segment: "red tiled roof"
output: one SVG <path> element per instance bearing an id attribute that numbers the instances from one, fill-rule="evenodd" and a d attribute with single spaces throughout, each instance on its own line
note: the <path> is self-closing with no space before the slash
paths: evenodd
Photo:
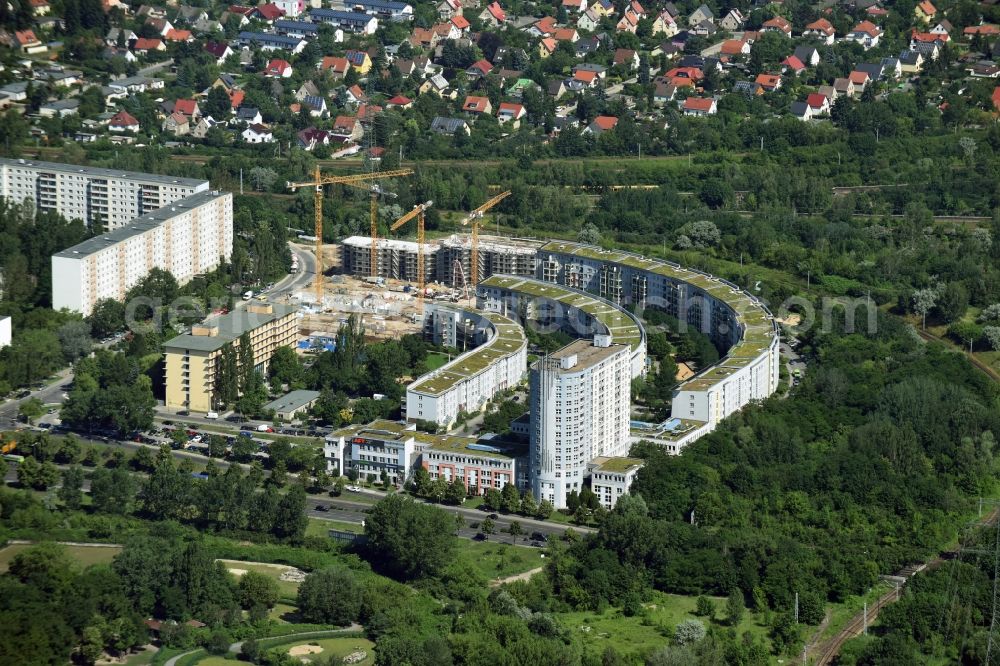
<path id="1" fill-rule="evenodd" d="M 807 96 L 806 102 L 809 107 L 815 109 L 822 108 L 824 104 L 828 103 L 828 99 L 823 95 L 819 93 L 812 93 Z"/>
<path id="2" fill-rule="evenodd" d="M 470 23 L 463 15 L 457 15 L 451 18 L 451 22 L 454 26 L 460 30 L 464 30 L 470 28 Z"/>
<path id="3" fill-rule="evenodd" d="M 114 115 L 109 121 L 109 125 L 121 127 L 139 126 L 139 121 L 127 112 L 123 110 Z"/>
<path id="4" fill-rule="evenodd" d="M 1000 111 L 1000 86 L 994 89 L 991 97 L 994 107 L 998 111 Z"/>
<path id="5" fill-rule="evenodd" d="M 608 116 L 598 116 L 594 119 L 593 123 L 598 126 L 601 130 L 606 131 L 613 129 L 616 125 L 618 121 L 618 117 Z"/>
<path id="6" fill-rule="evenodd" d="M 244 91 L 237 90 L 233 90 L 230 94 L 231 108 L 236 109 L 240 107 L 245 97 Z"/>
<path id="7" fill-rule="evenodd" d="M 477 61 L 470 66 L 469 69 L 474 69 L 479 71 L 483 75 L 487 75 L 493 69 L 493 65 L 489 61 L 482 59 Z"/>
<path id="8" fill-rule="evenodd" d="M 494 2 L 487 6 L 487 11 L 498 21 L 503 22 L 507 19 L 504 11 L 501 7 L 498 2 Z"/>
<path id="9" fill-rule="evenodd" d="M 165 34 L 164 38 L 169 41 L 187 41 L 192 38 L 192 34 L 190 30 L 171 29 Z"/>
<path id="10" fill-rule="evenodd" d="M 25 45 L 34 43 L 39 41 L 33 31 L 29 29 L 22 31 L 15 31 L 15 37 L 18 43 L 23 46 Z"/>
<path id="11" fill-rule="evenodd" d="M 710 98 L 688 97 L 683 104 L 685 109 L 707 112 L 711 110 L 714 100 Z"/>
<path id="12" fill-rule="evenodd" d="M 346 73 L 350 67 L 349 61 L 345 57 L 327 56 L 322 58 L 320 65 L 320 70 L 323 71 L 331 69 L 336 73 Z"/>
<path id="13" fill-rule="evenodd" d="M 388 106 L 405 106 L 411 104 L 412 100 L 406 97 L 401 95 L 397 95 L 387 101 L 386 104 Z"/>
<path id="14" fill-rule="evenodd" d="M 928 16 L 933 16 L 937 11 L 933 4 L 928 0 L 924 0 L 917 5 L 923 13 Z"/>
<path id="15" fill-rule="evenodd" d="M 782 31 L 787 34 L 791 32 L 791 24 L 784 18 L 780 16 L 776 16 L 762 24 L 762 28 L 771 28 Z"/>
<path id="16" fill-rule="evenodd" d="M 498 109 L 498 115 L 506 112 L 510 114 L 515 118 L 521 115 L 524 109 L 523 105 L 515 103 L 505 102 L 501 102 Z"/>
<path id="17" fill-rule="evenodd" d="M 835 33 L 835 30 L 830 22 L 826 19 L 821 18 L 808 24 L 805 29 L 811 31 L 816 31 L 827 35 Z"/>
<path id="18" fill-rule="evenodd" d="M 761 73 L 757 75 L 755 82 L 760 85 L 766 88 L 776 88 L 780 83 L 781 78 L 777 75 Z"/>
<path id="19" fill-rule="evenodd" d="M 174 106 L 174 111 L 188 116 L 193 115 L 197 106 L 197 102 L 192 99 L 180 99 L 175 101 Z"/>
<path id="20" fill-rule="evenodd" d="M 479 96 L 473 96 L 469 95 L 466 99 L 462 107 L 463 111 L 468 111 L 481 113 L 484 112 L 489 104 L 489 100 L 487 97 Z"/>
<path id="21" fill-rule="evenodd" d="M 868 81 L 869 77 L 868 72 L 859 71 L 855 70 L 850 73 L 848 77 L 850 81 L 856 85 L 864 84 Z"/>
<path id="22" fill-rule="evenodd" d="M 140 51 L 145 50 L 157 50 L 162 44 L 161 39 L 149 38 L 138 38 L 134 45 L 134 50 Z"/>
<path id="23" fill-rule="evenodd" d="M 557 41 L 573 41 L 577 34 L 575 29 L 571 28 L 558 28 L 551 37 Z"/>
<path id="24" fill-rule="evenodd" d="M 858 33 L 858 32 L 867 34 L 872 37 L 881 35 L 882 31 L 879 27 L 869 21 L 863 21 L 854 26 L 851 32 Z"/>
<path id="25" fill-rule="evenodd" d="M 784 60 L 782 64 L 787 66 L 798 72 L 807 68 L 805 66 L 799 58 L 794 55 L 790 55 Z"/>
<path id="26" fill-rule="evenodd" d="M 744 40 L 731 39 L 723 42 L 721 49 L 721 53 L 724 55 L 743 55 L 746 42 L 742 41 Z"/>
<path id="27" fill-rule="evenodd" d="M 593 82 L 597 77 L 597 72 L 586 70 L 577 70 L 574 74 L 573 78 L 577 80 L 588 84 Z"/>
<path id="28" fill-rule="evenodd" d="M 229 48 L 226 42 L 219 42 L 209 41 L 204 46 L 204 50 L 217 58 L 220 58 L 224 56 L 226 51 Z"/>
<path id="29" fill-rule="evenodd" d="M 259 6 L 256 8 L 258 13 L 264 20 L 271 21 L 278 19 L 285 15 L 285 12 L 272 3 L 268 3 Z"/>

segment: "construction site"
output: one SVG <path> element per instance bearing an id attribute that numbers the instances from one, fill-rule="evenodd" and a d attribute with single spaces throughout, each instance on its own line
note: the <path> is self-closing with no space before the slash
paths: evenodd
<path id="1" fill-rule="evenodd" d="M 395 338 L 408 333 L 421 333 L 425 301 L 471 305 L 475 298 L 475 285 L 495 273 L 530 276 L 535 274 L 537 252 L 543 243 L 529 239 L 512 239 L 496 236 L 480 236 L 479 227 L 484 215 L 508 196 L 511 192 L 498 193 L 460 221 L 470 232 L 432 240 L 425 239 L 424 214 L 434 203 L 430 201 L 418 204 L 390 225 L 390 233 L 400 232 L 404 227 L 414 227 L 416 241 L 380 237 L 377 213 L 380 199 L 396 196 L 380 187 L 379 181 L 412 175 L 409 169 L 342 176 L 324 176 L 317 168 L 311 181 L 286 184 L 291 189 L 310 188 L 314 191 L 315 230 L 313 236 L 301 239 L 311 241 L 317 265 L 312 285 L 290 293 L 286 299 L 300 304 L 300 333 L 319 342 L 313 348 L 322 348 L 351 313 L 363 315 L 368 335 L 374 338 Z M 370 192 L 370 235 L 345 237 L 338 245 L 322 244 L 322 207 L 326 185 L 342 185 Z"/>

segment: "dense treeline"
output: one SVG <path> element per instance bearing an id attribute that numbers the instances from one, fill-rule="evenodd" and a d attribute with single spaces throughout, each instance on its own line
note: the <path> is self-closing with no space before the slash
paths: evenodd
<path id="1" fill-rule="evenodd" d="M 873 666 L 877 664 L 897 664 L 958 663 L 974 665 L 987 664 L 987 646 L 993 612 L 994 554 L 996 547 L 995 528 L 984 529 L 969 545 L 979 554 L 966 553 L 936 568 L 916 576 L 906 587 L 899 601 L 883 609 L 870 636 L 848 642 L 843 649 L 838 662 L 847 666 Z"/>
<path id="2" fill-rule="evenodd" d="M 621 604 L 651 588 L 686 594 L 739 592 L 753 608 L 773 611 L 771 632 L 777 648 L 796 642 L 796 630 L 790 618 L 795 593 L 811 624 L 822 618 L 823 603 L 862 593 L 882 575 L 924 558 L 954 535 L 959 516 L 971 509 L 969 498 L 993 491 L 998 469 L 994 435 L 1000 428 L 997 387 L 971 368 L 963 358 L 937 345 L 926 345 L 896 320 L 880 315 L 876 332 L 846 335 L 842 331 L 806 333 L 803 351 L 819 361 L 788 400 L 771 398 L 763 408 L 751 408 L 727 420 L 718 430 L 687 447 L 683 456 L 669 457 L 656 447 L 639 444 L 633 452 L 648 461 L 632 489 L 637 499 L 622 503 L 606 518 L 599 533 L 555 558 L 549 568 L 554 594 L 572 606 L 590 608 Z"/>

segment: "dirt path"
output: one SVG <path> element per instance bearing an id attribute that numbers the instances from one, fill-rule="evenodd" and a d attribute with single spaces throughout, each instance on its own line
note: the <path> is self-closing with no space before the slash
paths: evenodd
<path id="1" fill-rule="evenodd" d="M 543 571 L 545 567 L 538 567 L 519 574 L 513 575 L 503 578 L 495 579 L 489 582 L 490 587 L 497 587 L 504 584 L 520 581 L 526 581 L 536 574 Z"/>

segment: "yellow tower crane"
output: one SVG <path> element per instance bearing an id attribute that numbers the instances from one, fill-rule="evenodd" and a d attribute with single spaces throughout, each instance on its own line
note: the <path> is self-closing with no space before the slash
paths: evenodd
<path id="1" fill-rule="evenodd" d="M 504 191 L 490 199 L 470 213 L 467 217 L 462 220 L 462 226 L 472 223 L 471 245 L 470 278 L 474 289 L 477 285 L 479 280 L 479 233 L 480 223 L 485 213 L 501 202 L 504 199 L 511 194 L 511 191 Z"/>
<path id="2" fill-rule="evenodd" d="M 424 244 L 425 239 L 424 216 L 425 211 L 433 205 L 433 201 L 428 201 L 424 203 L 416 205 L 412 210 L 401 217 L 391 225 L 390 231 L 395 231 L 411 220 L 417 218 L 417 267 L 418 301 L 422 313 L 425 287 Z"/>
<path id="3" fill-rule="evenodd" d="M 294 191 L 302 187 L 314 187 L 315 238 L 316 272 L 314 282 L 314 286 L 317 305 L 322 305 L 323 273 L 322 251 L 323 222 L 322 207 L 324 185 L 343 184 L 349 185 L 382 179 L 412 175 L 413 171 L 409 169 L 403 169 L 352 175 L 348 176 L 323 176 L 316 165 L 313 179 L 305 182 L 287 182 L 286 187 Z M 377 189 L 371 189 L 372 227 L 372 271 L 376 270 L 377 255 L 376 238 L 377 234 L 376 211 Z"/>

